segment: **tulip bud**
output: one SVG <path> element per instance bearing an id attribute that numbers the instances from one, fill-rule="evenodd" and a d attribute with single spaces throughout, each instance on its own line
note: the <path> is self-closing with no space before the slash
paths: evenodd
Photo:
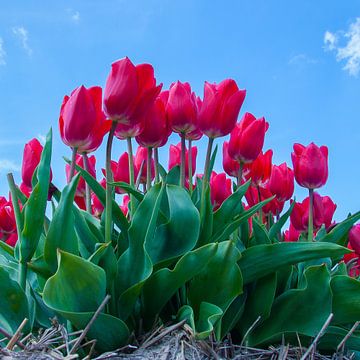
<path id="1" fill-rule="evenodd" d="M 251 113 L 246 113 L 240 121 L 231 132 L 229 144 L 229 155 L 235 160 L 239 162 L 246 163 L 252 162 L 257 158 L 261 151 L 264 143 L 265 133 L 268 128 L 268 124 L 263 117 L 257 120 Z"/>
<path id="2" fill-rule="evenodd" d="M 207 137 L 214 138 L 227 135 L 232 131 L 236 123 L 238 115 L 246 95 L 246 90 L 239 90 L 239 89 L 235 81 L 231 79 L 227 79 L 218 84 L 211 84 L 205 81 L 204 92 L 204 97 L 199 116 L 199 128 Z"/>
<path id="3" fill-rule="evenodd" d="M 232 184 L 231 180 L 226 178 L 226 173 L 221 173 L 217 174 L 214 170 L 211 174 L 209 185 L 210 183 L 210 189 L 211 201 L 215 212 L 219 208 L 226 199 L 232 194 L 232 189 L 231 191 Z"/>
<path id="4" fill-rule="evenodd" d="M 154 76 L 154 68 L 149 64 L 142 64 L 135 66 L 127 57 L 113 63 L 111 69 L 110 73 L 107 79 L 104 94 L 104 108 L 107 115 L 111 120 L 130 126 L 136 125 L 137 123 L 141 122 L 144 116 L 160 92 L 162 85 L 156 86 L 156 80 Z"/>
<path id="5" fill-rule="evenodd" d="M 322 186 L 326 183 L 328 176 L 328 148 L 324 146 L 319 147 L 312 143 L 306 147 L 300 144 L 294 144 L 294 151 L 291 155 L 294 168 L 295 179 L 300 186 L 310 189 L 318 188 Z"/>
<path id="6" fill-rule="evenodd" d="M 72 92 L 70 96 L 65 96 L 61 108 L 59 120 L 59 124 L 60 134 L 63 142 L 72 148 L 76 148 L 79 153 L 89 153 L 95 151 L 101 144 L 104 136 L 110 129 L 111 123 L 105 120 L 105 116 L 102 110 L 102 88 L 97 86 L 87 89 L 82 85 Z"/>
<path id="7" fill-rule="evenodd" d="M 168 170 L 169 170 L 176 166 L 181 164 L 181 143 L 179 143 L 175 146 L 171 144 L 169 150 L 169 155 Z M 196 171 L 196 163 L 197 151 L 198 151 L 196 146 L 192 146 L 191 149 L 192 171 L 193 176 L 194 175 Z M 185 154 L 185 176 L 188 177 L 189 175 L 189 151 L 190 150 L 186 149 Z"/>
<path id="8" fill-rule="evenodd" d="M 292 170 L 288 167 L 285 162 L 279 166 L 275 165 L 272 166 L 271 175 L 268 183 L 268 187 L 272 194 L 276 195 L 277 199 L 283 201 L 289 200 L 293 194 L 294 190 L 294 174 Z"/>

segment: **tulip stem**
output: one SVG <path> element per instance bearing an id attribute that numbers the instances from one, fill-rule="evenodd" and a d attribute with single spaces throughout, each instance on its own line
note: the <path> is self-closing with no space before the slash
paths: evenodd
<path id="1" fill-rule="evenodd" d="M 134 188 L 135 188 L 134 169 L 133 153 L 132 142 L 131 137 L 128 137 L 127 140 L 128 153 L 129 163 L 129 176 L 130 186 Z M 130 220 L 134 214 L 135 208 L 134 200 L 135 202 L 135 200 L 132 194 L 130 194 L 130 215 L 129 213 Z"/>
<path id="2" fill-rule="evenodd" d="M 155 181 L 156 183 L 160 182 L 159 173 L 159 161 L 158 148 L 156 148 L 158 147 L 154 148 L 154 154 L 155 170 Z"/>
<path id="3" fill-rule="evenodd" d="M 151 174 L 152 156 L 152 147 L 148 147 L 147 156 L 147 175 L 146 179 L 147 183 L 147 191 L 149 191 L 151 187 Z"/>
<path id="4" fill-rule="evenodd" d="M 239 169 L 237 179 L 237 188 L 239 188 L 241 186 L 242 180 L 243 167 L 243 163 L 242 160 L 239 164 Z"/>
<path id="5" fill-rule="evenodd" d="M 105 243 L 111 242 L 112 234 L 112 201 L 113 199 L 112 194 L 112 190 L 113 186 L 109 184 L 113 181 L 113 176 L 111 166 L 111 153 L 114 134 L 117 124 L 115 121 L 113 121 L 109 134 L 107 142 L 106 151 L 106 204 L 105 208 L 106 213 L 105 222 Z"/>
<path id="6" fill-rule="evenodd" d="M 258 184 L 257 188 L 258 196 L 258 203 L 262 202 L 261 201 L 261 196 L 260 187 Z M 262 208 L 259 209 L 259 214 L 260 222 L 262 225 L 263 221 L 263 215 Z"/>
<path id="7" fill-rule="evenodd" d="M 204 215 L 206 203 L 205 202 L 205 193 L 206 187 L 209 181 L 209 172 L 211 156 L 213 143 L 214 139 L 209 137 L 209 139 L 207 149 L 206 159 L 205 163 L 204 172 L 202 180 L 202 185 L 201 200 L 200 213 Z"/>
<path id="8" fill-rule="evenodd" d="M 314 191 L 313 189 L 309 189 L 309 214 L 308 221 L 309 219 L 308 226 L 308 242 L 312 242 L 313 240 L 313 211 L 314 195 Z"/>
<path id="9" fill-rule="evenodd" d="M 188 167 L 189 187 L 190 194 L 192 193 L 193 189 L 193 181 L 192 164 L 192 141 L 190 138 L 188 141 Z"/>
<path id="10" fill-rule="evenodd" d="M 73 147 L 72 150 L 71 166 L 70 167 L 69 179 L 68 181 L 69 183 L 72 179 L 75 173 L 76 159 L 77 151 L 77 147 Z"/>
<path id="11" fill-rule="evenodd" d="M 185 162 L 186 156 L 185 158 L 186 151 L 185 134 L 183 133 L 180 134 L 181 140 L 181 155 L 180 174 L 180 186 L 183 187 L 184 187 L 185 183 Z"/>
<path id="12" fill-rule="evenodd" d="M 86 185 L 85 191 L 86 207 L 86 211 L 91 214 L 92 214 L 91 201 L 91 190 L 87 182 L 86 181 L 85 187 Z M 86 153 L 84 153 L 82 154 L 83 158 L 84 166 L 85 171 L 89 173 L 89 162 L 88 157 Z"/>

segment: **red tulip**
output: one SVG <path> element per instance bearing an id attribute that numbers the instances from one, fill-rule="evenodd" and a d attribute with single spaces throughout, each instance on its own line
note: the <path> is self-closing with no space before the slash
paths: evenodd
<path id="1" fill-rule="evenodd" d="M 293 225 L 290 223 L 289 229 L 284 232 L 284 241 L 287 242 L 294 242 L 298 241 L 299 237 L 301 234 L 301 232 L 295 229 Z"/>
<path id="2" fill-rule="evenodd" d="M 102 203 L 99 199 L 95 193 L 91 193 L 92 205 L 92 214 L 97 217 L 100 218 L 102 213 L 104 209 L 104 207 Z M 105 190 L 106 186 L 106 180 L 105 178 L 100 181 L 100 184 Z"/>
<path id="3" fill-rule="evenodd" d="M 349 232 L 348 239 L 349 237 L 349 242 L 351 246 L 359 257 L 360 253 L 360 224 L 356 224 L 358 225 L 354 225 Z"/>
<path id="4" fill-rule="evenodd" d="M 169 150 L 169 155 L 168 170 L 169 170 L 176 166 L 181 164 L 181 143 L 179 143 L 175 146 L 171 144 Z M 191 149 L 192 171 L 193 176 L 194 175 L 196 171 L 196 163 L 197 151 L 198 151 L 196 146 L 192 146 Z M 185 156 L 185 176 L 188 177 L 189 175 L 189 151 L 190 150 L 186 149 Z"/>
<path id="5" fill-rule="evenodd" d="M 146 114 L 144 118 L 144 124 L 143 131 L 136 137 L 136 141 L 143 147 L 151 147 L 156 148 L 161 146 L 165 144 L 171 132 L 166 116 L 165 107 L 164 103 L 159 96 L 155 101 L 153 105 Z"/>
<path id="6" fill-rule="evenodd" d="M 210 187 L 211 201 L 213 205 L 215 212 L 222 204 L 232 193 L 232 184 L 231 180 L 226 178 L 226 173 L 221 173 L 217 174 L 217 173 L 213 171 L 210 178 L 210 183 L 209 181 Z"/>
<path id="7" fill-rule="evenodd" d="M 249 206 L 252 207 L 260 202 L 270 198 L 274 195 L 269 191 L 269 189 L 259 186 L 259 188 L 251 185 L 245 194 L 245 197 Z M 282 211 L 284 206 L 284 202 L 274 198 L 268 203 L 262 207 L 262 211 L 265 215 L 270 213 L 274 215 L 278 214 Z"/>
<path id="8" fill-rule="evenodd" d="M 235 81 L 231 79 L 227 79 L 218 84 L 211 84 L 205 81 L 204 92 L 204 97 L 199 116 L 199 127 L 202 132 L 210 138 L 214 138 L 227 135 L 232 131 L 236 123 L 239 112 L 245 98 L 246 93 L 245 89 L 240 91 Z"/>
<path id="9" fill-rule="evenodd" d="M 142 183 L 146 183 L 147 177 L 147 164 L 148 148 L 146 148 L 139 146 L 136 153 L 134 160 L 134 165 L 140 172 L 141 165 L 144 161 L 144 165 L 140 176 L 140 182 Z M 153 158 L 152 157 L 151 164 L 151 180 L 153 180 L 155 176 L 155 166 Z"/>
<path id="10" fill-rule="evenodd" d="M 294 190 L 294 174 L 292 170 L 284 163 L 279 166 L 275 165 L 272 166 L 271 175 L 267 186 L 272 194 L 276 195 L 277 199 L 283 201 L 289 200 L 293 194 Z"/>
<path id="11" fill-rule="evenodd" d="M 235 177 L 237 178 L 239 171 L 240 167 L 239 163 L 235 160 L 234 160 L 229 156 L 228 149 L 229 144 L 226 140 L 223 144 L 223 168 L 226 173 L 230 176 Z"/>
<path id="12" fill-rule="evenodd" d="M 294 144 L 294 151 L 291 155 L 294 168 L 295 179 L 300 186 L 310 189 L 318 188 L 322 186 L 326 183 L 328 176 L 328 148 L 324 146 L 319 147 L 312 143 L 306 147 L 300 144 Z"/>
<path id="13" fill-rule="evenodd" d="M 249 180 L 250 177 L 253 185 L 258 186 L 263 186 L 267 181 L 270 178 L 272 166 L 272 160 L 273 150 L 268 150 L 264 153 L 260 152 L 258 156 L 249 166 L 249 171 L 246 176 Z"/>
<path id="14" fill-rule="evenodd" d="M 77 148 L 78 153 L 87 153 L 95 151 L 101 145 L 104 135 L 109 131 L 111 123 L 105 120 L 105 116 L 102 110 L 102 88 L 97 86 L 86 89 L 84 86 L 80 86 L 72 92 L 70 96 L 65 96 L 61 107 L 59 122 L 60 134 L 64 143 L 72 148 Z"/>
<path id="15" fill-rule="evenodd" d="M 127 216 L 129 208 L 130 197 L 127 195 L 126 194 L 123 198 L 123 202 L 121 206 L 120 207 L 121 210 L 125 216 Z"/>
<path id="16" fill-rule="evenodd" d="M 171 128 L 174 132 L 186 134 L 193 132 L 197 129 L 198 117 L 198 108 L 197 104 L 196 95 L 191 90 L 190 84 L 186 82 L 184 84 L 178 81 L 170 86 L 168 100 L 166 106 L 166 113 L 170 123 Z"/>
<path id="17" fill-rule="evenodd" d="M 127 57 L 113 63 L 111 69 L 110 73 L 107 79 L 104 94 L 104 108 L 107 115 L 111 120 L 127 125 L 132 126 L 137 124 L 142 121 L 144 116 L 160 92 L 162 84 L 157 86 L 153 67 L 149 64 L 134 65 Z"/>
<path id="18" fill-rule="evenodd" d="M 11 202 L 6 200 L 5 198 L 1 196 L 0 199 L 0 231 L 2 231 L 7 233 L 11 232 L 16 231 L 16 227 L 14 211 Z"/>
<path id="19" fill-rule="evenodd" d="M 324 211 L 323 215 L 323 219 L 325 227 L 328 228 L 332 225 L 332 219 L 334 214 L 337 207 L 337 206 L 332 200 L 329 196 L 324 196 L 323 198 L 322 196 L 323 211 Z"/>
<path id="20" fill-rule="evenodd" d="M 81 176 L 76 191 L 76 197 L 84 197 L 85 195 L 86 184 L 84 179 Z M 94 155 L 93 155 L 88 158 L 89 167 L 88 171 L 95 179 L 96 177 L 96 159 Z M 83 156 L 77 153 L 76 158 L 76 165 L 77 165 L 84 169 L 84 163 Z M 67 181 L 68 183 L 70 180 L 70 165 L 67 163 L 65 169 Z M 82 200 L 78 199 L 78 203 L 82 204 Z M 74 174 L 78 174 L 76 169 Z"/>
<path id="21" fill-rule="evenodd" d="M 257 158 L 261 151 L 264 143 L 265 133 L 268 128 L 268 124 L 263 117 L 258 119 L 256 119 L 251 113 L 245 113 L 241 121 L 234 128 L 231 133 L 229 144 L 229 155 L 235 160 L 239 162 L 246 163 L 252 162 Z"/>

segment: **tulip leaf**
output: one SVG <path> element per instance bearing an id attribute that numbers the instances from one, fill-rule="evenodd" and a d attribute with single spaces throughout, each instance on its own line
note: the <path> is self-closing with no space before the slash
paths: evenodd
<path id="1" fill-rule="evenodd" d="M 284 242 L 267 245 L 259 245 L 251 247 L 243 251 L 239 264 L 243 277 L 244 284 L 248 284 L 266 275 L 274 272 L 283 266 L 290 265 L 309 260 L 326 257 L 337 258 L 352 251 L 336 244 L 324 243 L 308 243 L 302 242 L 292 243 Z"/>
<path id="2" fill-rule="evenodd" d="M 73 202 L 80 175 L 76 174 L 68 185 L 62 190 L 60 201 L 56 209 L 47 234 L 44 249 L 44 258 L 50 269 L 54 274 L 57 267 L 57 248 L 73 254 L 77 254 L 79 250 L 78 245 L 78 240 L 74 224 Z"/>
<path id="3" fill-rule="evenodd" d="M 26 295 L 17 282 L 11 279 L 9 274 L 4 267 L 0 264 L 0 310 L 0 327 L 13 335 L 21 323 L 25 318 L 29 318 L 28 307 L 28 303 Z M 25 332 L 29 330 L 27 325 L 24 330 Z"/>
<path id="4" fill-rule="evenodd" d="M 216 145 L 211 155 L 209 166 L 209 176 L 210 176 L 213 170 L 217 154 L 218 149 L 218 145 Z"/>
<path id="5" fill-rule="evenodd" d="M 24 263 L 30 261 L 37 247 L 43 228 L 45 214 L 48 196 L 48 192 L 50 180 L 50 169 L 52 146 L 52 131 L 50 130 L 46 138 L 46 142 L 42 152 L 37 172 L 38 181 L 36 185 L 32 190 L 31 194 L 23 210 L 24 216 L 24 226 L 18 242 L 19 250 L 19 256 L 20 262 Z"/>
<path id="6" fill-rule="evenodd" d="M 314 336 L 318 334 L 331 312 L 332 295 L 330 287 L 330 274 L 325 265 L 308 267 L 304 274 L 306 280 L 303 288 L 293 289 L 287 291 L 275 299 L 270 316 L 257 328 L 251 333 L 248 339 L 250 346 L 258 346 L 258 345 L 281 339 L 281 335 L 285 333 L 296 333 L 308 336 Z"/>
<path id="7" fill-rule="evenodd" d="M 157 227 L 154 237 L 150 237 L 145 244 L 145 248 L 151 259 L 154 265 L 162 261 L 172 259 L 182 255 L 194 248 L 198 239 L 200 224 L 200 217 L 198 211 L 192 202 L 188 192 L 179 186 L 175 185 L 166 185 L 166 190 L 164 194 L 163 203 L 165 200 L 168 214 L 166 217 L 166 222 Z"/>
<path id="8" fill-rule="evenodd" d="M 46 283 L 44 288 L 43 297 L 44 303 L 50 308 L 57 312 L 72 323 L 75 328 L 80 329 L 84 328 L 87 324 L 104 299 L 106 294 L 106 278 L 105 271 L 100 267 L 88 261 L 77 256 L 63 251 L 58 251 L 58 270 Z M 125 344 L 128 338 L 128 330 L 125 324 L 121 320 L 101 312 L 91 327 L 87 337 L 97 340 L 97 348 L 102 351 L 114 349 Z"/>
<path id="9" fill-rule="evenodd" d="M 329 326 L 326 330 L 326 332 L 320 339 L 317 345 L 317 349 L 322 350 L 328 351 L 332 351 L 336 350 L 338 345 L 348 334 L 350 329 L 345 329 L 340 327 L 334 326 Z M 360 349 L 360 332 L 354 332 L 346 341 L 345 345 L 345 349 L 352 351 L 356 350 L 359 351 Z M 354 357 L 355 359 L 358 357 Z"/>
<path id="10" fill-rule="evenodd" d="M 120 317 L 125 320 L 129 317 L 137 298 L 140 294 L 144 282 L 148 279 L 152 272 L 152 263 L 150 257 L 145 249 L 145 244 L 150 241 L 154 237 L 158 215 L 162 198 L 165 188 L 160 183 L 153 186 L 147 193 L 135 212 L 129 230 L 129 247 L 121 256 L 118 261 L 118 274 L 116 282 L 116 289 L 120 295 L 119 304 Z"/>
<path id="11" fill-rule="evenodd" d="M 211 202 L 210 191 L 210 187 L 208 183 L 205 184 L 204 205 L 202 209 L 201 204 L 201 199 L 198 204 L 198 208 L 200 213 L 200 232 L 198 241 L 197 246 L 201 246 L 206 244 L 210 242 L 210 238 L 213 231 L 213 207 Z M 198 179 L 197 184 L 197 188 L 199 188 L 200 200 L 203 188 L 203 179 Z"/>
<path id="12" fill-rule="evenodd" d="M 293 202 L 292 202 L 289 208 L 280 218 L 277 222 L 272 225 L 269 231 L 269 237 L 271 241 L 276 240 L 277 235 L 281 233 L 281 230 L 290 216 L 293 209 L 295 205 L 295 201 Z"/>
<path id="13" fill-rule="evenodd" d="M 201 303 L 205 302 L 213 304 L 225 311 L 231 303 L 238 295 L 242 293 L 242 277 L 237 262 L 241 256 L 239 252 L 232 241 L 225 241 L 218 244 L 216 253 L 197 275 L 190 281 L 188 292 L 189 303 L 196 313 L 199 309 Z"/>
<path id="14" fill-rule="evenodd" d="M 252 221 L 253 226 L 253 230 L 254 238 L 256 245 L 267 244 L 271 244 L 271 243 L 268 232 L 267 232 L 264 224 L 260 224 L 258 220 L 255 218 L 253 218 Z"/>
<path id="15" fill-rule="evenodd" d="M 148 318 L 152 318 L 159 313 L 172 296 L 176 293 L 177 290 L 201 271 L 212 258 L 215 254 L 217 249 L 217 243 L 205 245 L 202 247 L 198 248 L 183 255 L 172 270 L 165 268 L 159 270 L 150 277 L 145 284 L 143 290 L 144 315 Z"/>
<path id="16" fill-rule="evenodd" d="M 181 166 L 177 165 L 172 168 L 171 168 L 166 176 L 166 184 L 175 185 L 179 185 L 180 177 L 180 167 Z"/>
<path id="17" fill-rule="evenodd" d="M 331 288 L 333 292 L 333 308 L 334 318 L 332 323 L 335 325 L 352 323 L 356 321 L 360 321 L 360 281 L 350 277 L 342 275 L 338 275 L 333 277 L 331 281 Z"/>
<path id="18" fill-rule="evenodd" d="M 113 186 L 121 188 L 123 190 L 130 195 L 132 195 L 140 202 L 143 200 L 144 196 L 144 194 L 137 190 L 126 182 L 110 182 L 109 184 Z"/>

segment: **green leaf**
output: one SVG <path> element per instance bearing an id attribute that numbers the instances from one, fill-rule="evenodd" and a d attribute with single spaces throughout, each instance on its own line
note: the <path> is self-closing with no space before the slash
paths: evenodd
<path id="1" fill-rule="evenodd" d="M 203 209 L 201 207 L 201 200 L 198 203 L 200 215 L 200 232 L 197 247 L 202 246 L 209 243 L 210 238 L 213 231 L 213 207 L 211 202 L 210 191 L 210 187 L 207 182 L 205 185 L 205 197 L 204 201 L 205 205 Z M 201 195 L 202 189 L 202 179 L 198 179 L 197 183 L 197 187 L 199 190 L 199 199 L 201 199 Z"/>
<path id="2" fill-rule="evenodd" d="M 180 166 L 178 165 L 176 166 L 175 166 L 171 169 L 169 171 L 167 175 L 166 176 L 166 184 L 177 185 L 179 185 L 180 177 Z"/>
<path id="3" fill-rule="evenodd" d="M 256 245 L 267 244 L 271 244 L 271 243 L 268 232 L 267 231 L 264 224 L 261 223 L 260 225 L 259 221 L 255 218 L 253 218 L 252 221 L 253 227 L 253 231 L 255 243 Z"/>
<path id="4" fill-rule="evenodd" d="M 46 237 L 44 249 L 44 258 L 50 269 L 54 274 L 57 267 L 57 248 L 73 254 L 78 254 L 79 250 L 78 245 L 78 240 L 74 224 L 73 202 L 80 175 L 76 174 L 68 185 L 66 186 L 62 192 L 59 204 L 55 211 L 53 218 L 50 225 L 48 233 Z"/>
<path id="5" fill-rule="evenodd" d="M 25 318 L 29 318 L 28 308 L 28 304 L 26 296 L 24 292 L 16 281 L 12 280 L 4 267 L 0 265 L 0 310 L 0 326 L 5 330 L 13 335 L 21 323 Z M 28 326 L 24 330 L 26 333 L 29 329 Z"/>
<path id="6" fill-rule="evenodd" d="M 116 289 L 120 295 L 119 304 L 120 318 L 126 320 L 131 313 L 136 300 L 140 293 L 144 282 L 148 279 L 152 272 L 152 264 L 149 256 L 145 249 L 145 244 L 151 240 L 155 233 L 157 220 L 161 201 L 165 188 L 160 183 L 153 186 L 147 193 L 135 212 L 129 231 L 129 247 L 121 256 L 118 261 L 118 276 L 116 281 L 117 285 Z"/>
<path id="7" fill-rule="evenodd" d="M 331 312 L 332 293 L 330 287 L 330 274 L 325 265 L 310 267 L 306 270 L 304 275 L 306 280 L 305 286 L 300 289 L 293 289 L 286 292 L 279 296 L 274 302 L 270 316 L 261 326 L 255 329 L 249 337 L 249 346 L 258 346 L 262 344 L 281 339 L 282 333 L 296 333 L 311 336 L 317 335 L 323 325 Z"/>
<path id="8" fill-rule="evenodd" d="M 216 145 L 213 151 L 210 159 L 209 168 L 209 174 L 211 174 L 213 170 L 215 161 L 216 159 L 216 157 L 218 149 L 218 145 Z"/>
<path id="9" fill-rule="evenodd" d="M 239 264 L 243 277 L 244 284 L 250 283 L 266 275 L 276 271 L 282 266 L 295 264 L 304 261 L 325 257 L 337 258 L 351 252 L 350 250 L 336 244 L 324 243 L 307 243 L 303 242 L 289 243 L 284 242 L 267 245 L 259 245 L 248 248 L 242 254 Z"/>
<path id="10" fill-rule="evenodd" d="M 269 231 L 269 237 L 271 241 L 277 240 L 276 239 L 277 235 L 281 232 L 281 230 L 287 221 L 290 216 L 293 209 L 295 205 L 295 201 L 293 202 L 292 202 L 289 208 L 280 218 L 277 222 L 272 225 Z"/>
<path id="11" fill-rule="evenodd" d="M 325 351 L 335 351 L 339 343 L 349 334 L 349 329 L 346 329 L 334 326 L 329 326 L 326 330 L 326 332 L 320 339 L 317 345 L 317 349 Z M 345 349 L 352 351 L 356 350 L 359 351 L 360 349 L 360 332 L 354 332 L 347 340 L 345 344 Z M 358 359 L 355 356 L 354 359 Z"/>
<path id="12" fill-rule="evenodd" d="M 358 212 L 353 215 L 349 217 L 345 220 L 336 225 L 332 230 L 321 239 L 318 241 L 334 243 L 341 245 L 345 245 L 346 239 L 346 237 L 353 224 L 360 219 L 360 212 Z"/>
<path id="13" fill-rule="evenodd" d="M 225 311 L 230 304 L 242 291 L 242 277 L 237 262 L 241 255 L 232 241 L 227 241 L 218 244 L 216 253 L 203 268 L 202 271 L 193 278 L 190 283 L 188 293 L 189 303 L 196 313 L 199 309 L 201 303 L 205 302 L 213 304 Z"/>
<path id="14" fill-rule="evenodd" d="M 50 130 L 47 136 L 45 145 L 42 152 L 37 172 L 38 181 L 35 187 L 34 187 L 23 211 L 24 217 L 24 227 L 18 241 L 19 245 L 19 252 L 20 262 L 25 263 L 30 261 L 37 247 L 43 228 L 44 221 L 47 202 L 50 179 L 50 167 L 52 147 L 52 131 Z"/>
<path id="15" fill-rule="evenodd" d="M 355 279 L 345 275 L 340 275 L 338 276 L 334 276 L 331 281 L 331 288 L 333 292 L 333 310 L 334 316 L 332 324 L 335 325 L 353 323 L 356 321 L 360 321 L 360 282 Z"/>
<path id="16" fill-rule="evenodd" d="M 71 322 L 75 328 L 81 329 L 85 327 L 106 296 L 106 275 L 103 269 L 87 260 L 63 251 L 59 251 L 58 260 L 59 263 L 57 272 L 46 282 L 43 294 L 43 299 L 45 304 Z M 97 340 L 97 348 L 102 351 L 110 351 L 126 344 L 129 334 L 127 327 L 121 320 L 106 314 L 101 313 L 91 327 L 88 334 L 88 338 Z"/>
<path id="17" fill-rule="evenodd" d="M 143 200 L 144 196 L 144 194 L 137 190 L 132 187 L 132 186 L 125 182 L 110 182 L 109 184 L 113 186 L 119 187 L 127 193 L 132 195 L 140 202 Z"/>
<path id="18" fill-rule="evenodd" d="M 188 252 L 178 261 L 173 269 L 163 268 L 154 273 L 146 282 L 143 289 L 144 317 L 149 318 L 151 323 L 155 315 L 159 313 L 165 305 L 176 292 L 182 286 L 202 270 L 215 254 L 217 249 L 217 244 L 209 244 L 192 251 Z"/>
<path id="19" fill-rule="evenodd" d="M 168 214 L 166 217 L 166 222 L 157 227 L 154 237 L 149 237 L 145 244 L 145 248 L 150 257 L 153 264 L 156 264 L 162 261 L 176 258 L 193 249 L 198 239 L 200 224 L 200 217 L 198 211 L 192 202 L 188 192 L 179 186 L 175 185 L 166 185 L 166 191 L 162 200 L 167 202 Z"/>

